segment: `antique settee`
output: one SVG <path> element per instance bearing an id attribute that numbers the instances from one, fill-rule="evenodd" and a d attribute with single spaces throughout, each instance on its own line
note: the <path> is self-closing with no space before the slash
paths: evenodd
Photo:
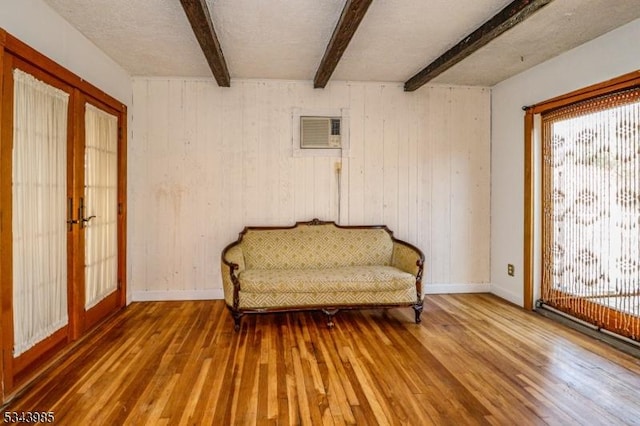
<path id="1" fill-rule="evenodd" d="M 299 222 L 289 227 L 246 227 L 240 234 L 238 240 L 228 245 L 222 252 L 221 268 L 225 301 L 233 317 L 235 329 L 239 330 L 242 315 L 283 311 L 318 310 L 326 313 L 329 327 L 333 327 L 333 316 L 341 309 L 411 307 L 415 312 L 415 322 L 419 323 L 423 307 L 422 278 L 424 257 L 421 251 L 409 243 L 396 239 L 386 226 L 342 226 L 314 219 L 308 222 Z"/>

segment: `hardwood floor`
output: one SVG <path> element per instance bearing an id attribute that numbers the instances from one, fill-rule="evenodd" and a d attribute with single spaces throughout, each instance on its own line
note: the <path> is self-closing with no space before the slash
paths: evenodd
<path id="1" fill-rule="evenodd" d="M 310 424 L 502 424 L 640 424 L 640 360 L 533 313 L 524 311 L 490 295 L 427 295 L 422 324 L 414 325 L 412 309 L 344 311 L 337 314 L 334 329 L 327 329 L 323 313 L 275 314 L 243 317 L 241 332 L 234 332 L 232 320 L 222 301 L 134 303 L 102 326 L 4 408 L 9 411 L 54 411 L 56 424 L 153 424 Z"/>

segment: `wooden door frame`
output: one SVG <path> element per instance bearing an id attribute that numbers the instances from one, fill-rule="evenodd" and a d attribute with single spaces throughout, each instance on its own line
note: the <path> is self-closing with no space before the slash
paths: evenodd
<path id="1" fill-rule="evenodd" d="M 13 102 L 4 102 L 5 99 L 13 100 L 12 72 L 14 59 L 27 67 L 51 76 L 71 88 L 69 103 L 68 132 L 68 149 L 75 149 L 80 132 L 80 123 L 84 123 L 84 115 L 78 116 L 78 103 L 85 99 L 105 105 L 118 116 L 118 148 L 121 155 L 118 164 L 119 181 L 118 186 L 119 219 L 118 224 L 118 249 L 121 254 L 118 268 L 120 293 L 114 303 L 114 309 L 120 309 L 126 305 L 126 187 L 127 107 L 122 103 L 0 28 L 0 97 L 3 101 L 0 107 L 0 137 L 5 141 L 13 141 Z M 12 178 L 12 143 L 0 143 L 0 322 L 2 326 L 0 332 L 2 391 L 0 396 L 3 401 L 29 380 L 52 352 L 83 335 L 100 318 L 87 322 L 79 310 L 84 311 L 84 297 L 79 304 L 77 285 L 71 286 L 68 303 L 70 311 L 68 329 L 62 334 L 56 333 L 49 338 L 44 350 L 29 355 L 16 372 L 13 355 L 12 262 L 12 194 L 11 184 Z M 80 247 L 78 238 L 73 235 L 68 240 L 68 249 L 77 251 Z M 77 187 L 77 176 L 71 174 L 68 180 L 68 190 Z M 78 270 L 70 269 L 69 273 Z"/>

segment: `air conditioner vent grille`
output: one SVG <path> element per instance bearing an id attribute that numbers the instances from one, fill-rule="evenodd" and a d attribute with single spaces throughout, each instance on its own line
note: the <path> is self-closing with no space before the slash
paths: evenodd
<path id="1" fill-rule="evenodd" d="M 322 149 L 341 148 L 340 131 L 340 119 L 332 117 L 300 117 L 301 148 Z"/>

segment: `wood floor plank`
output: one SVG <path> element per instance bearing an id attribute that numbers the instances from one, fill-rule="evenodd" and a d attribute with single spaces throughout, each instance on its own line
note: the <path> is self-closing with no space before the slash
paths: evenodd
<path id="1" fill-rule="evenodd" d="M 245 316 L 240 332 L 233 331 L 233 323 L 222 301 L 162 302 L 134 303 L 96 329 L 58 360 L 3 408 L 10 411 L 55 411 L 56 424 L 200 425 L 237 424 L 278 425 L 298 424 L 325 425 L 376 424 L 536 425 L 543 424 L 637 424 L 640 417 L 640 360 L 534 313 L 527 312 L 488 294 L 427 296 L 422 324 L 414 324 L 411 309 L 343 311 L 336 316 L 334 329 L 327 329 L 325 315 L 315 312 Z"/>

